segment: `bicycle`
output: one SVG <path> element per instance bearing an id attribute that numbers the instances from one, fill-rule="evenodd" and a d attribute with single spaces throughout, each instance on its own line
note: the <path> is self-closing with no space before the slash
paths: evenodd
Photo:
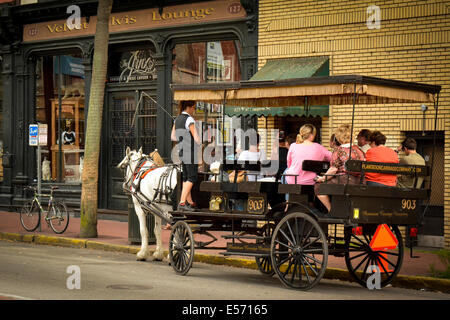
<path id="1" fill-rule="evenodd" d="M 53 191 L 59 188 L 54 186 L 51 189 L 50 194 L 37 194 L 37 188 L 29 186 L 24 189 L 33 190 L 34 196 L 32 200 L 25 203 L 22 208 L 20 214 L 20 221 L 25 230 L 31 232 L 37 229 L 41 222 L 41 214 L 45 212 L 45 220 L 47 223 L 55 233 L 59 234 L 63 233 L 67 229 L 69 222 L 69 214 L 66 205 L 62 202 L 55 200 L 53 196 Z M 45 211 L 38 197 L 49 197 L 48 205 Z"/>

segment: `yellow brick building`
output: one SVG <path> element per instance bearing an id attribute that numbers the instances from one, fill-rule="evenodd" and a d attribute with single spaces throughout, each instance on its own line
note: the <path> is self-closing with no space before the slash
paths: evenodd
<path id="1" fill-rule="evenodd" d="M 450 1 L 429 0 L 425 1 L 322 0 L 299 1 L 295 0 L 260 0 L 259 5 L 259 42 L 258 63 L 260 69 L 270 59 L 299 57 L 328 56 L 330 62 L 329 71 L 330 75 L 358 74 L 399 80 L 419 82 L 443 86 L 439 98 L 438 129 L 442 135 L 442 146 L 435 159 L 441 167 L 433 177 L 437 186 L 433 192 L 434 203 L 444 206 L 443 239 L 443 246 L 450 248 Z M 424 130 L 432 130 L 434 126 L 434 108 L 430 104 L 427 111 L 422 112 L 420 105 L 401 106 L 397 105 L 377 105 L 357 110 L 355 121 L 355 131 L 364 128 L 381 130 L 387 137 L 387 146 L 396 148 L 407 134 L 415 133 L 419 135 Z M 322 142 L 327 146 L 332 130 L 342 124 L 351 122 L 351 106 L 337 108 L 329 105 L 329 117 L 322 117 Z M 273 118 L 258 121 L 261 127 L 277 127 L 277 120 Z M 376 27 L 376 14 L 380 14 L 379 28 Z"/>

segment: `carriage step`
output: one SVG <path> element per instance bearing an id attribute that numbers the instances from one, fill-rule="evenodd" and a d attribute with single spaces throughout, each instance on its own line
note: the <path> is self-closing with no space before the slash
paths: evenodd
<path id="1" fill-rule="evenodd" d="M 226 256 L 244 256 L 259 257 L 263 258 L 264 257 L 270 257 L 270 254 L 261 254 L 257 253 L 241 252 L 219 252 L 219 254 Z"/>
<path id="2" fill-rule="evenodd" d="M 223 235 L 222 238 L 227 239 L 243 239 L 264 240 L 271 239 L 269 238 L 268 238 L 260 236 L 256 236 L 240 235 Z"/>

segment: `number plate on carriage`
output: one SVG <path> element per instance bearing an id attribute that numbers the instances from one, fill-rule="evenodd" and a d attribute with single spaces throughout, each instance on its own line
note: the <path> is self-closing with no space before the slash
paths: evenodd
<path id="1" fill-rule="evenodd" d="M 250 197 L 248 198 L 247 207 L 247 212 L 250 213 L 260 214 L 264 213 L 265 209 L 265 201 L 264 197 Z"/>

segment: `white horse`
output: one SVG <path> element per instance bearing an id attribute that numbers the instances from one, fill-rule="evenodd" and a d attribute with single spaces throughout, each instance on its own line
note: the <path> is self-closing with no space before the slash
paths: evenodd
<path id="1" fill-rule="evenodd" d="M 128 146 L 126 150 L 126 155 L 122 161 L 116 167 L 125 170 L 126 168 L 124 187 L 131 191 L 133 202 L 135 207 L 135 211 L 139 219 L 141 240 L 141 248 L 137 255 L 137 260 L 144 261 L 147 259 L 160 261 L 164 259 L 164 252 L 162 246 L 161 232 L 162 220 L 158 215 L 154 214 L 155 220 L 154 232 L 156 239 L 156 249 L 151 257 L 148 245 L 148 232 L 146 224 L 146 216 L 149 211 L 143 209 L 132 184 L 140 177 L 140 186 L 138 191 L 146 198 L 153 201 L 155 194 L 155 188 L 157 188 L 161 177 L 167 170 L 176 170 L 169 175 L 165 185 L 172 190 L 175 189 L 177 181 L 177 168 L 173 166 L 171 167 L 166 166 L 154 168 L 156 165 L 149 157 L 142 153 L 142 148 L 138 151 L 131 151 Z M 157 204 L 161 209 L 167 212 L 169 208 L 168 205 Z M 148 169 L 153 169 L 143 176 L 135 173 L 147 171 Z M 136 170 L 138 164 L 141 168 Z"/>

